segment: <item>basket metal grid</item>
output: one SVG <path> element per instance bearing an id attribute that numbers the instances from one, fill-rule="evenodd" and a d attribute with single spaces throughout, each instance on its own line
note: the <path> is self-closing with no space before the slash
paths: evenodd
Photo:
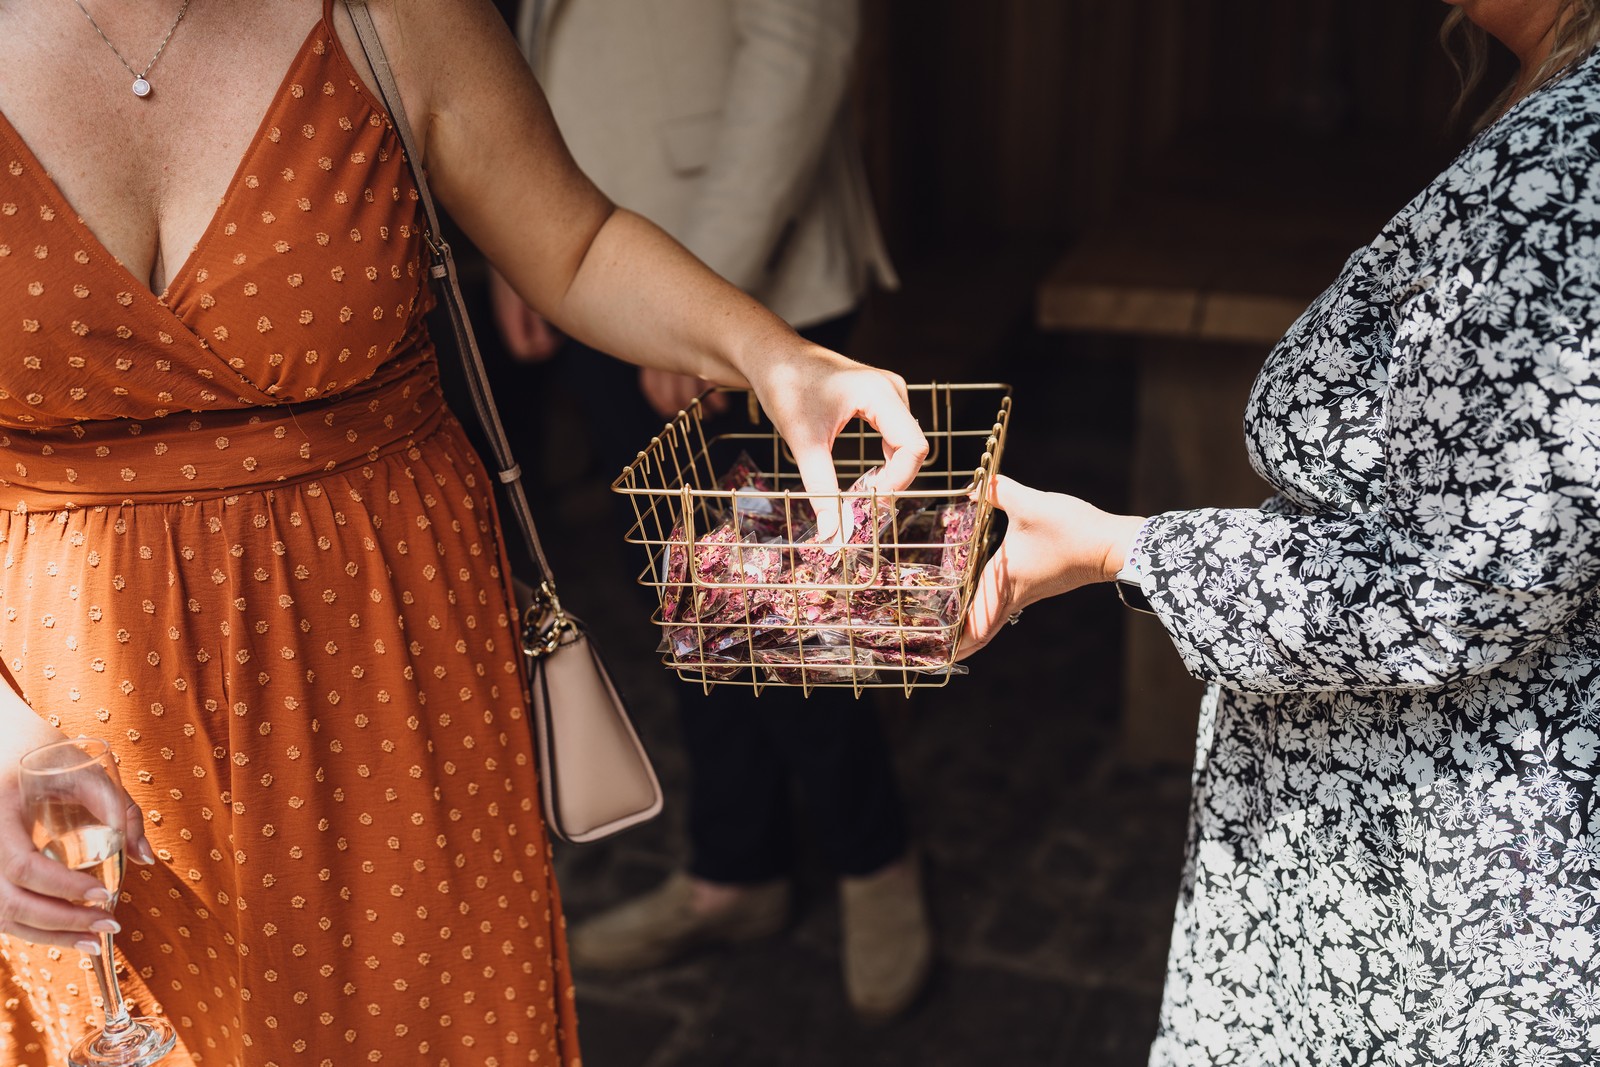
<path id="1" fill-rule="evenodd" d="M 625 539 L 646 549 L 647 561 L 637 580 L 658 594 L 652 620 L 662 631 L 662 663 L 682 679 L 702 686 L 789 687 L 905 690 L 942 686 L 963 669 L 953 663 L 962 623 L 989 546 L 993 515 L 987 486 L 999 469 L 1012 404 L 1009 385 L 933 383 L 909 387 L 910 406 L 929 442 L 929 453 L 913 484 L 893 495 L 869 487 L 816 499 L 804 493 L 794 457 L 747 390 L 722 390 L 729 414 L 713 416 L 701 396 L 673 418 L 611 485 L 631 502 L 634 518 Z M 847 485 L 882 462 L 881 437 L 859 418 L 841 431 L 832 450 L 841 485 Z M 833 508 L 850 537 L 825 545 L 812 534 L 814 509 Z M 738 471 L 742 485 L 726 482 L 728 471 Z"/>

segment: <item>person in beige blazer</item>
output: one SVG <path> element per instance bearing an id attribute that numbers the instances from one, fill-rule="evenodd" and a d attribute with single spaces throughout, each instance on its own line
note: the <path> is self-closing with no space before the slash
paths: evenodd
<path id="1" fill-rule="evenodd" d="M 523 0 L 517 31 L 576 160 L 604 192 L 656 222 L 715 270 L 801 330 L 853 311 L 873 282 L 891 288 L 898 283 L 881 237 L 853 132 L 846 98 L 859 28 L 858 0 Z"/>
<path id="2" fill-rule="evenodd" d="M 869 285 L 895 286 L 851 128 L 848 93 L 859 30 L 858 0 L 523 0 L 517 30 L 575 160 L 609 197 L 653 220 L 719 273 L 771 308 L 812 341 L 841 348 Z M 891 1018 L 909 1006 L 925 982 L 932 955 L 926 912 L 887 744 L 872 708 L 825 689 L 804 701 L 790 691 L 769 690 L 758 700 L 740 686 L 679 693 L 689 766 L 689 863 L 656 889 L 573 926 L 570 940 L 578 968 L 628 970 L 658 965 L 708 943 L 740 941 L 775 933 L 789 920 L 791 789 L 798 792 L 823 850 L 841 876 L 845 987 L 853 1008 L 866 1019 Z M 497 319 L 514 355 L 537 356 L 550 344 L 541 323 L 504 287 L 495 293 Z M 704 388 L 697 379 L 650 372 L 638 384 L 655 411 L 653 429 Z M 590 377 L 587 397 L 607 406 L 598 451 L 617 433 L 619 393 L 634 392 L 630 377 L 599 385 Z M 611 361 L 584 360 L 601 374 L 634 373 Z"/>

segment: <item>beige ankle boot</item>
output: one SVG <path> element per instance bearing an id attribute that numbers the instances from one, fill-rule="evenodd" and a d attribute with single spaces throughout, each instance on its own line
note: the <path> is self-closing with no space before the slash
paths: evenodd
<path id="1" fill-rule="evenodd" d="M 927 980 L 932 964 L 932 942 L 917 860 L 914 856 L 867 877 L 841 879 L 844 972 L 846 989 L 852 1008 L 864 1022 L 883 1022 L 905 1011 L 917 997 Z"/>
<path id="2" fill-rule="evenodd" d="M 637 970 L 663 965 L 702 945 L 754 940 L 779 932 L 789 919 L 790 886 L 783 880 L 748 887 L 728 906 L 708 915 L 693 910 L 693 881 L 686 872 L 678 871 L 653 890 L 573 926 L 568 935 L 573 967 L 590 970 Z"/>

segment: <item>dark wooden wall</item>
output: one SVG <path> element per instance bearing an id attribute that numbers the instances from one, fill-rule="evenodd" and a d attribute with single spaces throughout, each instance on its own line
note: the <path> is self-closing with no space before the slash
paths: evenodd
<path id="1" fill-rule="evenodd" d="M 1269 166 L 1274 145 L 1290 142 L 1373 153 L 1372 166 L 1411 175 L 1436 169 L 1461 142 L 1464 130 L 1444 128 L 1457 83 L 1436 38 L 1447 6 L 1430 0 L 1148 0 L 1142 3 L 1062 0 L 864 0 L 867 32 L 862 65 L 863 124 L 869 163 L 894 246 L 902 256 L 955 243 L 1013 238 L 1065 239 L 1117 202 L 1120 191 L 1169 153 L 1210 154 L 1219 168 Z"/>
<path id="2" fill-rule="evenodd" d="M 1411 178 L 1439 168 L 1464 139 L 1465 124 L 1446 125 L 1457 83 L 1436 37 L 1448 7 L 1430 0 L 863 0 L 864 29 L 859 94 L 865 150 L 892 244 L 901 258 L 964 244 L 1012 240 L 1061 242 L 1119 202 L 1120 193 L 1168 155 L 1211 156 L 1207 166 L 1258 167 L 1276 143 L 1324 143 L 1328 152 L 1371 151 L 1374 166 Z M 494 0 L 509 18 L 518 0 Z"/>

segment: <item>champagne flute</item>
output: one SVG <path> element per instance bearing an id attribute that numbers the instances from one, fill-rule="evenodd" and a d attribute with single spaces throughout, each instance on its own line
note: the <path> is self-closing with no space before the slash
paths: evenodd
<path id="1" fill-rule="evenodd" d="M 33 840 L 45 855 L 74 870 L 84 871 L 97 878 L 111 895 L 104 907 L 110 913 L 120 893 L 123 875 L 128 806 L 109 744 L 104 740 L 82 737 L 37 748 L 21 757 L 20 767 L 22 798 L 33 824 Z M 99 934 L 100 953 L 87 955 L 103 999 L 104 1021 L 101 1030 L 82 1039 L 69 1053 L 69 1067 L 145 1067 L 162 1059 L 175 1045 L 176 1034 L 166 1019 L 131 1016 L 121 992 L 115 970 L 111 933 Z"/>

